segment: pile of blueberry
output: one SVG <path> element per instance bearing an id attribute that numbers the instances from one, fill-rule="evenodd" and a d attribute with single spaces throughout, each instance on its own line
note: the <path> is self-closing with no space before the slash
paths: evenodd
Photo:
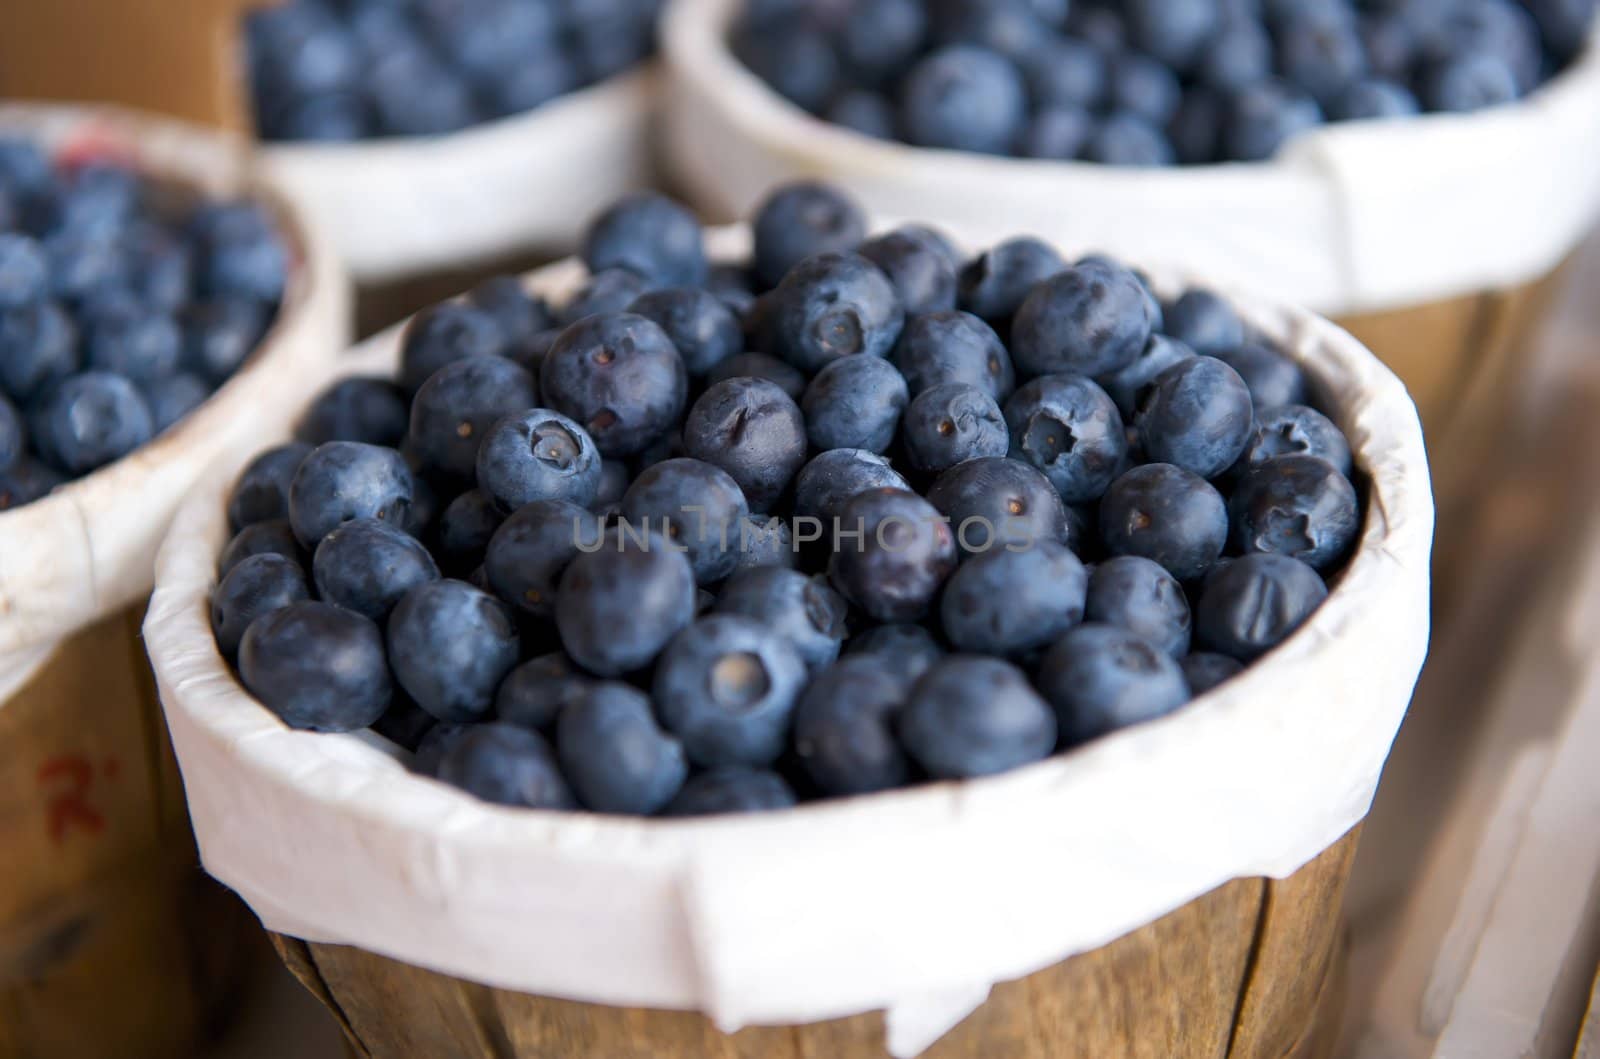
<path id="1" fill-rule="evenodd" d="M 288 278 L 289 252 L 270 214 L 258 204 L 241 201 L 203 203 L 146 179 L 129 167 L 103 159 L 55 163 L 36 145 L 24 140 L 0 139 L 0 512 L 32 502 L 66 480 L 77 478 L 126 455 L 175 423 L 207 398 L 250 355 L 274 317 Z"/>
<path id="2" fill-rule="evenodd" d="M 500 117 L 521 113 L 630 68 L 651 54 L 660 0 L 293 0 L 253 12 L 245 23 L 250 76 L 260 134 L 267 140 L 338 142 L 389 136 L 423 136 L 447 133 Z"/>
<path id="3" fill-rule="evenodd" d="M 1280 644 L 1318 607 L 1353 547 L 1363 516 L 1346 437 L 1313 403 L 1310 379 L 1214 294 L 1197 288 L 1163 304 L 1139 274 L 1099 256 L 1068 263 L 1040 241 L 1018 237 L 964 262 L 938 232 L 909 226 L 868 238 L 862 212 L 832 188 L 800 183 L 776 191 L 759 210 L 748 264 L 710 263 L 694 216 L 658 194 L 626 198 L 595 221 L 586 238 L 587 286 L 558 309 L 503 277 L 415 317 L 404 334 L 399 379 L 346 379 L 316 399 L 292 442 L 260 455 L 237 482 L 211 615 L 218 645 L 253 694 L 293 728 L 378 731 L 415 752 L 415 768 L 496 803 L 674 816 L 755 809 L 1007 770 L 1176 709 Z"/>
<path id="4" fill-rule="evenodd" d="M 1467 112 L 1520 99 L 1569 63 L 1584 47 L 1597 3 L 1591 0 L 752 0 L 731 35 L 735 55 L 779 93 L 813 114 L 871 136 L 930 147 L 1128 167 L 1266 160 L 1289 138 L 1327 122 L 1402 117 L 1426 111 Z"/>

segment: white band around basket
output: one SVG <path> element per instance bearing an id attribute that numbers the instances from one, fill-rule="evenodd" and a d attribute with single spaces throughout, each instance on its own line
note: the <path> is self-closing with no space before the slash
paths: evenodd
<path id="1" fill-rule="evenodd" d="M 473 265 L 533 249 L 569 250 L 595 213 L 625 193 L 648 186 L 653 174 L 653 119 L 661 81 L 653 64 L 570 94 L 529 112 L 438 137 L 388 139 L 348 144 L 268 144 L 261 149 L 265 167 L 327 233 L 358 282 L 382 282 L 455 266 Z"/>
<path id="2" fill-rule="evenodd" d="M 402 755 L 372 736 L 292 732 L 246 694 L 216 651 L 205 615 L 227 529 L 221 510 L 233 468 L 219 468 L 180 516 L 159 560 L 158 585 L 145 628 L 206 869 L 242 895 L 271 929 L 319 942 L 346 944 L 501 988 L 611 1005 L 703 1010 L 727 1030 L 750 1024 L 792 1024 L 886 1008 L 892 1054 L 914 1056 L 980 1003 L 990 987 L 1099 946 L 1236 877 L 1290 875 L 1364 817 L 1426 651 L 1432 507 L 1418 415 L 1398 380 L 1344 331 L 1305 313 L 1241 301 L 1249 319 L 1309 367 L 1371 481 L 1369 515 L 1356 557 L 1309 625 L 1257 665 L 1176 714 L 1014 773 L 970 783 L 945 783 L 761 816 L 657 821 L 500 808 L 406 771 Z M 370 341 L 343 366 L 350 372 L 394 369 L 396 334 Z M 569 262 L 531 277 L 535 290 L 562 295 L 580 283 L 583 269 Z M 737 255 L 746 236 L 732 229 L 713 237 L 718 257 Z"/>
<path id="3" fill-rule="evenodd" d="M 705 0 L 671 6 L 662 34 L 672 83 L 665 142 L 672 170 L 706 209 L 744 218 L 775 183 L 802 178 L 830 179 L 850 189 L 877 216 L 939 222 L 978 246 L 1023 232 L 1136 260 L 1167 260 L 1213 280 L 1331 315 L 1381 310 L 1526 283 L 1545 275 L 1579 244 L 1600 211 L 1600 46 L 1520 103 L 1467 115 L 1434 114 L 1411 120 L 1336 124 L 1301 136 L 1271 162 L 1154 169 L 1119 168 L 1085 163 L 1006 159 L 878 141 L 816 119 L 780 98 L 734 58 L 725 44 L 726 29 L 742 0 Z"/>
<path id="4" fill-rule="evenodd" d="M 270 204 L 285 227 L 297 261 L 279 318 L 250 360 L 199 408 L 171 430 L 125 458 L 59 488 L 45 498 L 0 514 L 0 705 L 45 661 L 59 641 L 91 622 L 134 604 L 152 588 L 155 555 L 171 518 L 208 465 L 225 452 L 251 453 L 263 431 L 281 433 L 304 401 L 307 385 L 327 376 L 348 335 L 349 299 L 345 277 L 330 250 L 272 190 L 253 177 L 247 149 L 238 141 L 193 126 L 112 108 L 21 104 L 0 105 L 0 135 L 30 138 L 53 150 L 69 147 L 103 150 L 130 161 L 145 173 L 213 195 L 250 194 Z"/>

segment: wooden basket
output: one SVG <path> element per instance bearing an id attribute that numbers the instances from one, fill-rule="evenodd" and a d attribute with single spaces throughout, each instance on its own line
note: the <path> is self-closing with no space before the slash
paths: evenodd
<path id="1" fill-rule="evenodd" d="M 1100 949 L 995 988 L 984 1004 L 919 1059 L 1224 1059 L 1324 1059 L 1332 1054 L 1344 993 L 1344 940 L 1338 912 L 1359 837 L 1359 826 L 1288 879 L 1237 879 Z M 496 990 L 356 949 L 273 935 L 273 942 L 289 968 L 337 1019 L 357 1056 L 386 1059 L 883 1059 L 884 1018 L 880 1012 L 802 1026 L 747 1028 L 729 1036 L 697 1013 L 614 1008 Z"/>
<path id="2" fill-rule="evenodd" d="M 199 871 L 177 771 L 139 635 L 142 608 L 107 617 L 64 642 L 0 712 L 0 845 L 13 869 L 0 875 L 0 1059 L 193 1055 L 245 968 L 244 956 L 259 946 L 257 931 L 245 907 Z"/>

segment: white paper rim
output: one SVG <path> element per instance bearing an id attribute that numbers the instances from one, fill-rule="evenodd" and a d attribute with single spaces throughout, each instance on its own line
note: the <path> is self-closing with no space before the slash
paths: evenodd
<path id="1" fill-rule="evenodd" d="M 666 164 L 705 209 L 743 219 L 773 185 L 800 178 L 828 179 L 849 189 L 876 216 L 938 222 L 980 246 L 1020 233 L 1088 246 L 1133 260 L 1164 260 L 1278 300 L 1335 316 L 1394 308 L 1531 282 L 1550 271 L 1577 246 L 1600 212 L 1600 45 L 1520 103 L 1468 115 L 1431 114 L 1403 121 L 1338 123 L 1299 138 L 1277 158 L 1263 163 L 1148 169 L 991 157 L 880 141 L 822 121 L 782 99 L 732 56 L 724 38 L 742 0 L 705 0 L 671 6 L 663 25 L 663 49 L 672 83 L 666 122 Z"/>
<path id="2" fill-rule="evenodd" d="M 968 783 L 944 783 L 749 817 L 664 822 L 499 808 L 409 772 L 371 736 L 292 732 L 246 694 L 216 651 L 207 618 L 216 558 L 228 532 L 221 510 L 230 479 L 216 472 L 180 515 L 158 561 L 158 585 L 144 626 L 206 870 L 241 894 L 270 929 L 317 942 L 346 944 L 496 987 L 603 1004 L 706 1011 L 723 1027 L 800 1023 L 887 1007 L 892 1023 L 952 995 L 964 1006 L 903 1038 L 895 1054 L 913 1054 L 983 997 L 989 987 L 1102 945 L 1234 878 L 1292 874 L 1364 817 L 1426 651 L 1432 505 L 1418 415 L 1399 381 L 1346 332 L 1305 312 L 1241 300 L 1246 317 L 1310 368 L 1371 483 L 1368 521 L 1352 564 L 1311 622 L 1254 668 L 1172 715 L 1010 774 Z M 366 373 L 394 370 L 398 336 L 393 330 L 359 347 L 343 368 Z M 529 278 L 540 293 L 569 293 L 583 272 L 568 261 Z M 733 256 L 748 239 L 742 230 L 723 230 L 712 242 L 717 256 Z"/>
<path id="3" fill-rule="evenodd" d="M 438 269 L 475 264 L 534 249 L 570 250 L 592 216 L 622 194 L 649 186 L 653 176 L 653 122 L 661 81 L 655 63 L 650 63 L 525 112 L 443 136 L 380 139 L 350 144 L 271 143 L 259 148 L 264 166 L 327 232 L 355 278 L 363 284 L 397 280 Z"/>
<path id="4" fill-rule="evenodd" d="M 213 195 L 246 193 L 273 208 L 298 259 L 283 305 L 270 331 L 242 368 L 180 424 L 125 458 L 60 487 L 42 499 L 0 514 L 0 704 L 35 670 L 58 641 L 91 622 L 132 604 L 152 588 L 154 557 L 169 520 L 205 467 L 222 452 L 252 446 L 261 429 L 281 431 L 309 381 L 324 379 L 349 335 L 349 298 L 346 277 L 325 242 L 269 184 L 256 178 L 244 142 L 195 126 L 112 107 L 9 103 L 0 105 L 0 135 L 21 135 L 52 146 L 82 142 L 113 149 L 151 175 Z"/>

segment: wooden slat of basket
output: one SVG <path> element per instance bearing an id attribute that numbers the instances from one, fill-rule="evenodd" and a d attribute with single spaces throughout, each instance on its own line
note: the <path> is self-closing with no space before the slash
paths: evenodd
<path id="1" fill-rule="evenodd" d="M 997 985 L 984 1005 L 926 1052 L 923 1059 L 1065 1059 L 1069 1057 L 1321 1059 L 1331 1053 L 1343 992 L 1338 907 L 1360 832 L 1358 827 L 1285 881 L 1246 879 L 1229 883 L 1124 938 L 1015 982 Z M 755 1027 L 726 1035 L 697 1013 L 615 1008 L 495 990 L 354 949 L 278 937 L 276 943 L 287 964 L 340 1021 L 358 1054 L 376 1059 L 425 1059 L 448 1056 L 501 1059 L 877 1059 L 885 1054 L 881 1012 L 796 1027 Z"/>

